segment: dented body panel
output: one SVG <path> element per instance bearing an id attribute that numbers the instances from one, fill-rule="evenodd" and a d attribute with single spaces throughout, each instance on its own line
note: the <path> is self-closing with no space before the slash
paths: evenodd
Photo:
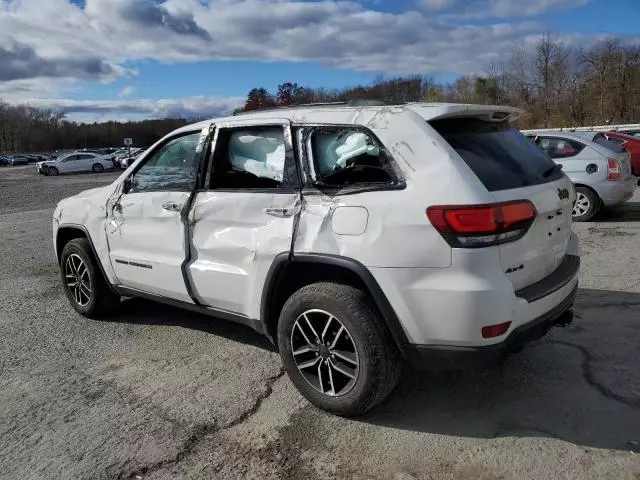
<path id="1" fill-rule="evenodd" d="M 290 251 L 294 219 L 294 215 L 269 214 L 269 211 L 277 212 L 287 210 L 294 210 L 299 197 L 297 192 L 286 194 L 230 192 L 199 192 L 195 198 L 190 218 L 192 259 L 187 267 L 196 297 L 204 305 L 241 314 L 253 318 L 260 318 L 260 298 L 267 273 L 277 254 Z"/>

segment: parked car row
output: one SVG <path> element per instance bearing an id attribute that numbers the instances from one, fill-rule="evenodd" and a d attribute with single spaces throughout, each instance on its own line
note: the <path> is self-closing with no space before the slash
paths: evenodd
<path id="1" fill-rule="evenodd" d="M 134 162 L 143 151 L 143 149 L 139 148 L 133 148 L 129 149 L 121 150 L 114 154 L 113 162 L 114 168 L 126 169 Z"/>
<path id="2" fill-rule="evenodd" d="M 26 165 L 32 163 L 49 159 L 49 156 L 42 154 L 16 154 L 12 155 L 8 155 L 0 156 L 0 166 L 11 166 Z"/>
<path id="3" fill-rule="evenodd" d="M 626 201 L 633 196 L 638 181 L 635 175 L 640 173 L 640 139 L 616 132 L 562 131 L 545 131 L 547 132 L 526 133 L 528 138 L 558 164 L 575 185 L 576 199 L 573 208 L 573 221 L 588 221 L 603 207 L 612 206 Z"/>

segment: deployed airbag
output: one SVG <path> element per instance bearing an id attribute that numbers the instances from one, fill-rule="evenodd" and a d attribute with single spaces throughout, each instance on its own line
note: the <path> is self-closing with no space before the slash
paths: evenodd
<path id="1" fill-rule="evenodd" d="M 283 174 L 285 159 L 285 148 L 283 131 L 273 131 L 257 132 L 238 131 L 231 134 L 229 142 L 229 159 L 234 170 L 247 172 L 262 178 L 267 178 L 281 182 L 283 178 Z"/>
<path id="2" fill-rule="evenodd" d="M 346 167 L 348 160 L 364 154 L 375 156 L 379 156 L 379 148 L 371 143 L 369 136 L 361 132 L 344 132 L 338 135 L 334 133 L 323 132 L 317 136 L 315 142 L 318 148 L 317 159 L 322 174 L 332 171 L 338 166 L 340 169 Z"/>

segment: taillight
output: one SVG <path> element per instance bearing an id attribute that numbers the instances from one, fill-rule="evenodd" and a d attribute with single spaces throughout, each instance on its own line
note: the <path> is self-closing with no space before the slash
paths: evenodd
<path id="1" fill-rule="evenodd" d="M 518 240 L 524 236 L 535 219 L 537 213 L 532 203 L 526 200 L 520 200 L 509 202 L 485 205 L 453 206 L 432 206 L 427 209 L 427 216 L 434 227 L 452 247 L 465 248 L 479 248 Z"/>
<path id="2" fill-rule="evenodd" d="M 620 166 L 619 162 L 615 159 L 609 159 L 607 160 L 608 164 L 608 173 L 607 180 L 620 180 L 621 178 L 621 173 Z"/>

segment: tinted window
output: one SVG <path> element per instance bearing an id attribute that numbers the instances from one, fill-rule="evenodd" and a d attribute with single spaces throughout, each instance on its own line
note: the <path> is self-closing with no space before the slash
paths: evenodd
<path id="1" fill-rule="evenodd" d="M 146 161 L 143 166 L 134 173 L 131 191 L 135 192 L 172 190 L 189 191 L 194 187 L 197 175 L 196 148 L 199 139 L 200 133 L 195 133 L 170 140 L 154 153 L 151 158 Z"/>
<path id="2" fill-rule="evenodd" d="M 619 145 L 619 144 L 611 140 L 618 140 L 616 139 L 608 139 L 602 134 L 598 134 L 594 136 L 593 141 L 598 144 L 616 153 L 621 153 L 625 152 L 625 149 Z"/>
<path id="3" fill-rule="evenodd" d="M 214 164 L 210 184 L 211 188 L 226 189 L 276 189 L 290 185 L 295 181 L 296 176 L 294 163 L 291 155 L 287 156 L 284 134 L 284 129 L 280 126 L 275 127 L 260 127 L 233 129 L 221 129 L 218 134 L 214 151 Z"/>
<path id="4" fill-rule="evenodd" d="M 561 138 L 539 137 L 536 144 L 551 158 L 566 158 L 574 156 L 581 152 L 584 149 L 585 145 L 575 141 Z"/>
<path id="5" fill-rule="evenodd" d="M 317 129 L 312 132 L 310 140 L 316 176 L 316 180 L 322 185 L 339 186 L 358 185 L 376 183 L 392 183 L 394 179 L 391 174 L 390 162 L 383 150 L 369 134 L 353 128 L 336 128 L 334 129 Z"/>
<path id="6" fill-rule="evenodd" d="M 521 133 L 507 123 L 495 123 L 472 119 L 450 119 L 430 122 L 431 126 L 443 137 L 462 158 L 489 191 L 505 190 L 554 181 L 563 175 L 561 171 L 550 171 L 556 165 Z"/>

